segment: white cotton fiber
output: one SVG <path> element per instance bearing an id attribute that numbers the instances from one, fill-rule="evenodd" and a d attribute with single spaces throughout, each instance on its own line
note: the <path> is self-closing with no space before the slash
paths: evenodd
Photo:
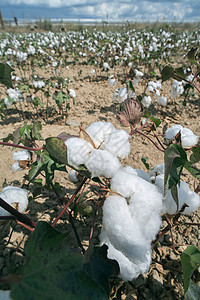
<path id="1" fill-rule="evenodd" d="M 68 178 L 71 182 L 77 183 L 79 180 L 76 175 L 76 171 L 75 170 L 71 170 L 69 173 Z"/>
<path id="2" fill-rule="evenodd" d="M 130 145 L 129 141 L 130 135 L 124 130 L 115 130 L 108 136 L 102 144 L 100 148 L 105 149 L 116 155 L 117 157 L 121 158 L 125 158 L 129 155 L 130 151 Z"/>
<path id="3" fill-rule="evenodd" d="M 111 181 L 111 190 L 116 192 L 123 196 L 128 198 L 129 197 L 134 193 L 135 193 L 137 187 L 136 186 L 134 182 L 135 182 L 135 177 L 138 175 L 129 174 L 131 173 L 126 172 L 125 168 L 120 168 L 113 177 Z"/>
<path id="4" fill-rule="evenodd" d="M 190 214 L 196 210 L 200 205 L 200 199 L 199 195 L 189 189 L 189 187 L 186 182 L 181 181 L 180 184 L 180 186 L 177 185 L 178 194 L 178 198 L 179 202 L 178 211 L 181 209 L 185 202 L 189 207 L 186 207 L 183 213 L 184 214 Z M 166 196 L 163 201 L 163 213 L 174 214 L 177 212 L 177 206 L 173 198 L 170 190 L 169 190 L 166 195 Z"/>
<path id="5" fill-rule="evenodd" d="M 140 169 L 134 169 L 130 166 L 126 166 L 125 168 L 124 166 L 124 170 L 129 173 L 132 174 L 136 175 L 142 178 L 148 182 L 151 182 L 151 178 L 150 178 L 149 174 L 144 171 Z"/>
<path id="6" fill-rule="evenodd" d="M 153 168 L 153 169 L 149 171 L 149 176 L 151 177 L 151 181 L 154 182 L 157 175 L 164 174 L 165 170 L 165 168 L 164 163 L 162 163 L 157 165 Z"/>
<path id="7" fill-rule="evenodd" d="M 103 227 L 110 241 L 115 248 L 120 251 L 133 262 L 137 263 L 142 260 L 142 257 L 145 256 L 146 250 L 148 243 L 141 234 L 139 226 L 137 222 L 132 217 L 127 204 L 126 199 L 120 196 L 109 196 L 105 201 L 103 207 L 103 217 L 102 224 L 103 222 Z"/>
<path id="8" fill-rule="evenodd" d="M 112 178 L 121 166 L 121 164 L 116 156 L 110 152 L 106 150 L 97 149 L 93 149 L 93 150 L 89 156 L 88 160 L 86 161 L 85 165 L 92 175 L 92 177 L 99 177 L 103 176 L 107 178 Z"/>
<path id="9" fill-rule="evenodd" d="M 9 204 L 14 208 L 18 210 L 18 211 L 22 213 L 26 210 L 28 203 L 28 191 L 24 189 L 17 187 L 11 186 L 7 186 L 9 187 L 5 187 L 0 194 L 0 198 L 1 198 Z M 1 207 L 0 208 L 0 216 L 8 216 L 11 214 L 5 210 Z"/>
<path id="10" fill-rule="evenodd" d="M 162 200 L 163 196 L 153 184 L 149 183 L 140 177 L 139 176 L 137 182 L 135 182 L 136 186 L 136 192 L 132 195 L 131 195 L 129 207 L 131 214 L 132 218 L 136 219 L 141 231 L 144 238 L 150 242 L 155 238 L 157 233 L 160 228 L 161 224 L 161 220 L 160 216 L 162 208 Z"/>
<path id="11" fill-rule="evenodd" d="M 23 170 L 24 169 L 20 167 L 19 162 L 18 160 L 17 162 L 16 162 L 12 165 L 12 169 L 14 173 L 15 172 Z"/>
<path id="12" fill-rule="evenodd" d="M 105 122 L 99 121 L 100 122 L 95 122 L 89 125 L 85 131 L 87 132 L 93 141 L 95 145 L 96 148 L 98 148 L 106 139 L 112 132 L 116 131 L 116 129 L 113 124 L 109 122 Z"/>
<path id="13" fill-rule="evenodd" d="M 91 143 L 80 138 L 72 137 L 74 138 L 70 138 L 65 141 L 65 145 L 67 146 L 67 156 L 68 162 L 71 166 L 75 168 L 79 168 L 81 166 L 79 165 L 85 164 L 85 162 L 89 157 L 89 153 L 94 149 Z"/>
<path id="14" fill-rule="evenodd" d="M 165 138 L 168 140 L 173 140 L 178 133 L 178 132 L 182 130 L 184 128 L 179 124 L 175 125 L 173 125 L 173 126 L 166 130 L 165 134 Z"/>
<path id="15" fill-rule="evenodd" d="M 13 160 L 31 160 L 31 155 L 29 151 L 27 150 L 19 150 L 21 151 L 14 152 L 13 155 Z"/>
<path id="16" fill-rule="evenodd" d="M 157 185 L 157 187 L 162 194 L 164 195 L 164 174 L 160 174 L 156 176 L 155 178 L 155 182 L 154 183 L 156 187 Z"/>
<path id="17" fill-rule="evenodd" d="M 130 281 L 137 277 L 141 274 L 148 272 L 150 266 L 151 260 L 151 249 L 152 248 L 148 247 L 146 252 L 141 261 L 137 264 L 134 263 L 127 258 L 123 253 L 119 251 L 115 248 L 114 247 L 109 240 L 103 228 L 101 232 L 100 239 L 101 245 L 106 244 L 108 247 L 107 257 L 111 259 L 115 259 L 118 262 L 120 270 L 120 277 L 125 281 Z"/>
<path id="18" fill-rule="evenodd" d="M 191 147 L 197 145 L 199 137 L 199 136 L 196 135 L 192 132 L 193 131 L 187 128 L 182 128 L 181 131 L 181 144 L 183 148 Z"/>

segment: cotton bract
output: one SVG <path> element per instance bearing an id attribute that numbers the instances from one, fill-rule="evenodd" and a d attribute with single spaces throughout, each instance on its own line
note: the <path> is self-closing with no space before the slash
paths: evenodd
<path id="1" fill-rule="evenodd" d="M 28 191 L 24 189 L 17 187 L 11 186 L 7 186 L 9 187 L 5 187 L 0 194 L 0 198 L 2 198 L 2 199 L 20 212 L 22 213 L 26 210 L 28 203 Z M 0 216 L 10 216 L 10 213 L 5 210 L 1 207 L 0 208 Z"/>

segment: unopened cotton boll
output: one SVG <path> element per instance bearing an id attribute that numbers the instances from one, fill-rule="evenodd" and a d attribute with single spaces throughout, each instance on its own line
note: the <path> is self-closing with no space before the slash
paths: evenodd
<path id="1" fill-rule="evenodd" d="M 89 142 L 84 140 L 80 138 L 72 137 L 74 138 L 70 138 L 65 141 L 65 145 L 67 146 L 67 156 L 68 162 L 71 166 L 75 168 L 79 168 L 81 166 L 79 165 L 85 164 L 86 161 L 89 157 L 89 153 L 93 150 L 93 146 Z"/>
<path id="2" fill-rule="evenodd" d="M 90 138 L 92 139 L 94 143 L 97 148 L 103 143 L 112 132 L 116 131 L 116 129 L 113 124 L 109 122 L 105 122 L 99 121 L 100 122 L 95 122 L 89 125 L 85 131 L 89 134 Z"/>
<path id="3" fill-rule="evenodd" d="M 20 212 L 23 213 L 26 209 L 28 205 L 28 191 L 24 189 L 17 187 L 12 186 L 8 186 L 4 188 L 0 194 L 0 198 L 2 198 L 2 199 Z M 12 215 L 1 207 L 0 208 L 0 216 L 9 216 Z"/>
<path id="4" fill-rule="evenodd" d="M 183 148 L 191 147 L 197 145 L 199 137 L 199 136 L 196 135 L 192 132 L 193 131 L 187 128 L 182 128 L 181 131 L 181 144 Z"/>
<path id="5" fill-rule="evenodd" d="M 101 177 L 112 178 L 121 166 L 121 164 L 116 156 L 110 152 L 106 150 L 96 149 L 94 149 L 89 156 L 88 160 L 86 161 L 85 165 L 92 175 L 92 177 Z"/>
<path id="6" fill-rule="evenodd" d="M 133 262 L 137 263 L 141 261 L 143 256 L 145 256 L 148 246 L 149 246 L 147 242 L 143 237 L 140 232 L 140 228 L 136 220 L 132 218 L 127 202 L 125 198 L 120 196 L 109 196 L 105 201 L 103 207 L 103 217 L 102 221 L 103 227 L 112 245 L 119 251 L 120 251 Z"/>
<path id="7" fill-rule="evenodd" d="M 107 236 L 104 230 L 102 229 L 100 237 L 100 245 L 106 244 L 108 247 L 107 256 L 109 259 L 113 259 L 117 261 L 119 265 L 120 271 L 120 277 L 125 281 L 130 281 L 137 277 L 141 274 L 148 272 L 150 266 L 151 260 L 151 249 L 149 248 L 140 262 L 140 263 L 136 264 L 134 263 L 126 257 L 123 253 L 119 251 L 112 245 Z"/>
<path id="8" fill-rule="evenodd" d="M 144 107 L 148 108 L 150 106 L 151 102 L 151 97 L 149 96 L 144 96 L 141 102 Z"/>
<path id="9" fill-rule="evenodd" d="M 116 130 L 111 133 L 102 144 L 100 148 L 105 149 L 116 155 L 117 157 L 122 158 L 122 159 L 127 157 L 129 155 L 130 151 L 130 145 L 129 141 L 130 135 L 124 130 Z"/>

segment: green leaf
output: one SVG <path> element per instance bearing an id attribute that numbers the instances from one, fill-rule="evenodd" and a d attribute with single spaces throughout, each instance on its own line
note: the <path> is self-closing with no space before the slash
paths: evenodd
<path id="1" fill-rule="evenodd" d="M 36 122 L 34 125 L 33 123 L 32 130 L 32 138 L 35 140 L 41 140 L 42 138 L 41 134 L 42 126 L 41 121 Z"/>
<path id="2" fill-rule="evenodd" d="M 130 81 L 129 80 L 127 84 L 129 89 L 133 92 L 135 92 L 135 89 L 131 80 Z"/>
<path id="3" fill-rule="evenodd" d="M 56 300 L 60 299 L 71 300 L 92 300 L 108 300 L 108 298 L 100 285 L 92 278 L 87 275 L 83 268 L 83 256 L 75 251 L 70 250 L 67 244 L 67 235 L 59 232 L 45 222 L 38 222 L 36 229 L 30 237 L 25 246 L 25 260 L 23 265 L 18 272 L 18 277 L 19 281 L 13 284 L 11 288 L 11 298 L 15 300 L 25 300 L 29 299 L 34 300 Z"/>
<path id="4" fill-rule="evenodd" d="M 19 129 L 19 134 L 21 139 L 24 140 L 32 140 L 31 137 L 31 126 L 26 124 L 24 126 Z"/>
<path id="5" fill-rule="evenodd" d="M 181 255 L 181 262 L 183 270 L 184 291 L 186 293 L 188 289 L 190 280 L 194 270 L 197 270 L 200 266 L 200 252 L 197 247 L 193 246 L 188 246 L 185 250 Z"/>
<path id="6" fill-rule="evenodd" d="M 193 164 L 189 162 L 186 162 L 184 166 L 194 177 L 199 179 L 200 181 L 200 170 L 197 168 L 191 165 Z"/>
<path id="7" fill-rule="evenodd" d="M 34 97 L 34 99 L 32 101 L 33 105 L 37 107 L 39 106 L 43 108 L 44 106 L 43 102 L 41 101 L 39 97 Z"/>
<path id="8" fill-rule="evenodd" d="M 4 84 L 7 88 L 13 88 L 11 77 L 11 72 L 15 71 L 7 64 L 5 63 L 0 63 L 0 83 Z"/>
<path id="9" fill-rule="evenodd" d="M 150 167 L 150 166 L 147 162 L 147 158 L 145 158 L 144 154 L 141 159 L 141 160 L 145 166 L 147 170 L 151 170 L 154 168 Z"/>
<path id="10" fill-rule="evenodd" d="M 185 300 L 199 300 L 200 298 L 200 286 L 196 284 L 191 280 L 190 280 L 188 289 L 185 295 Z"/>
<path id="11" fill-rule="evenodd" d="M 120 275 L 119 274 L 119 266 L 117 262 L 118 261 L 112 260 L 107 258 L 107 251 L 108 247 L 105 245 L 101 246 L 103 247 L 94 247 L 92 253 L 92 254 L 89 259 L 89 263 L 84 264 L 84 269 L 90 277 L 98 283 L 105 291 L 107 295 L 108 297 L 109 295 L 109 285 L 108 285 L 110 276 L 111 277 Z"/>
<path id="12" fill-rule="evenodd" d="M 67 154 L 67 147 L 62 139 L 58 137 L 50 137 L 45 140 L 46 142 L 45 149 L 49 152 L 51 156 L 55 158 L 60 162 L 66 165 L 68 165 Z"/>
<path id="13" fill-rule="evenodd" d="M 199 68 L 200 66 L 195 57 L 195 56 L 197 52 L 197 49 L 199 48 L 193 48 L 193 46 L 187 54 L 187 57 L 189 61 L 193 64 L 197 65 Z"/>
<path id="14" fill-rule="evenodd" d="M 172 77 L 174 70 L 173 68 L 169 66 L 165 66 L 162 71 L 161 74 L 162 82 L 163 82 L 167 80 Z"/>
<path id="15" fill-rule="evenodd" d="M 192 152 L 193 152 L 190 157 L 190 162 L 194 164 L 195 163 L 199 162 L 200 160 L 200 146 L 197 146 L 192 148 Z"/>
<path id="16" fill-rule="evenodd" d="M 161 120 L 157 117 L 156 116 L 152 116 L 150 119 L 152 120 L 150 121 L 154 121 L 153 122 L 156 126 L 157 127 L 161 124 Z"/>
<path id="17" fill-rule="evenodd" d="M 184 70 L 182 67 L 177 68 L 175 69 L 175 73 L 176 73 L 175 75 L 176 79 L 179 81 L 180 81 L 186 77 L 186 73 L 185 75 Z M 177 73 L 177 75 L 180 77 L 182 78 L 180 78 L 177 77 L 176 76 Z"/>

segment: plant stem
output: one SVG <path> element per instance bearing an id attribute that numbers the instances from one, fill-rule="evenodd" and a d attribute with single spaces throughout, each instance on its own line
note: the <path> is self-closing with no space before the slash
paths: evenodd
<path id="1" fill-rule="evenodd" d="M 17 148 L 25 149 L 31 151 L 38 151 L 43 149 L 43 146 L 38 148 L 32 148 L 20 145 L 10 143 L 4 142 L 0 142 L 0 145 L 9 146 Z"/>
<path id="2" fill-rule="evenodd" d="M 163 152 L 165 152 L 165 150 L 164 150 L 159 147 L 158 146 L 152 139 L 143 133 L 139 131 L 136 129 L 133 131 L 142 135 L 148 139 L 150 142 L 151 140 L 151 144 L 152 142 L 154 146 L 159 150 Z"/>

